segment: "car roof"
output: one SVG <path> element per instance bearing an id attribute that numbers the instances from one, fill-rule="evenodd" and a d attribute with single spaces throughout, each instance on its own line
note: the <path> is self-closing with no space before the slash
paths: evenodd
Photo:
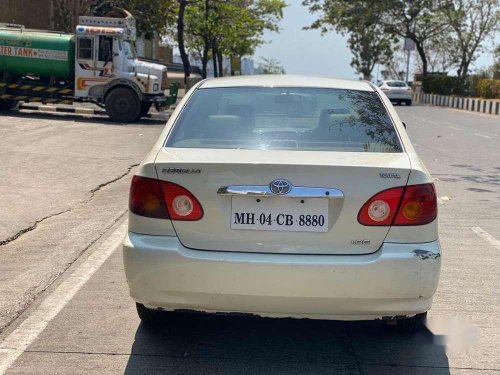
<path id="1" fill-rule="evenodd" d="M 215 78 L 204 80 L 199 87 L 200 88 L 244 87 L 300 87 L 323 88 L 330 88 L 366 91 L 375 91 L 368 81 L 352 80 L 319 77 L 292 75 L 245 75 L 243 76 L 238 76 Z"/>

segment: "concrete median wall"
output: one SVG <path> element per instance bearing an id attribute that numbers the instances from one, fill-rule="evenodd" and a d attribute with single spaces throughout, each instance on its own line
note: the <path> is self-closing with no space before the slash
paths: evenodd
<path id="1" fill-rule="evenodd" d="M 445 107 L 459 109 L 474 112 L 496 115 L 500 115 L 500 99 L 471 98 L 442 95 L 429 94 L 423 93 L 413 93 L 413 99 L 414 103 L 424 104 Z"/>

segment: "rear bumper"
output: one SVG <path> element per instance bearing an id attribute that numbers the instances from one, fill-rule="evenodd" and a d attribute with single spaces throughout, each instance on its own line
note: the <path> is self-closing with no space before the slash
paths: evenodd
<path id="1" fill-rule="evenodd" d="M 151 95 L 153 94 L 148 94 L 143 96 L 144 101 L 149 102 L 155 104 L 161 105 L 166 105 L 167 100 L 168 102 L 168 97 L 162 94 L 157 94 Z"/>
<path id="2" fill-rule="evenodd" d="M 123 247 L 125 270 L 131 295 L 134 300 L 151 308 L 192 310 L 211 312 L 227 312 L 248 313 L 262 316 L 352 320 L 361 319 L 373 319 L 403 315 L 413 315 L 430 309 L 433 295 L 437 287 L 441 262 L 439 241 L 420 244 L 398 244 L 386 243 L 375 253 L 367 255 L 344 256 L 334 255 L 295 255 L 222 252 L 193 250 L 183 247 L 176 237 L 156 236 L 129 233 Z"/>
<path id="3" fill-rule="evenodd" d="M 412 98 L 412 93 L 408 91 L 404 91 L 400 90 L 402 91 L 384 91 L 385 95 L 391 100 L 411 100 Z"/>

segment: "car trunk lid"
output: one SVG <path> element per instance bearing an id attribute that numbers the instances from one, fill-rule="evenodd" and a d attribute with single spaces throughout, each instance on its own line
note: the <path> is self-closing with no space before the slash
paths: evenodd
<path id="1" fill-rule="evenodd" d="M 184 246 L 195 249 L 222 251 L 309 254 L 363 254 L 375 252 L 381 245 L 390 227 L 364 226 L 358 223 L 357 214 L 367 200 L 380 191 L 398 186 L 405 186 L 410 172 L 410 162 L 406 153 L 321 152 L 312 151 L 254 150 L 173 148 L 162 148 L 156 159 L 156 167 L 159 178 L 185 187 L 197 198 L 203 207 L 204 215 L 200 221 L 172 221 L 177 235 Z M 323 225 L 300 227 L 298 221 L 303 209 L 305 215 L 323 215 L 327 224 Z M 272 194 L 270 184 L 274 181 L 287 181 L 293 185 L 293 193 L 278 195 Z M 286 216 L 276 219 L 279 213 L 293 216 L 296 222 L 286 227 Z M 264 225 L 253 225 L 263 213 L 265 214 Z M 256 214 L 253 224 L 248 218 L 248 214 Z M 267 189 L 266 194 L 259 196 L 262 189 Z M 242 190 L 249 194 L 240 194 L 237 190 Z M 270 213 L 272 223 L 267 222 Z"/>

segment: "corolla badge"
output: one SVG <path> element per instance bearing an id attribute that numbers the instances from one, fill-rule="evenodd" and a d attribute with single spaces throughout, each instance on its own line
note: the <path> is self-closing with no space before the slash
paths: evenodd
<path id="1" fill-rule="evenodd" d="M 270 190 L 273 194 L 280 195 L 284 195 L 288 194 L 291 190 L 293 186 L 290 182 L 284 179 L 276 179 L 271 182 L 269 186 L 270 186 Z"/>

